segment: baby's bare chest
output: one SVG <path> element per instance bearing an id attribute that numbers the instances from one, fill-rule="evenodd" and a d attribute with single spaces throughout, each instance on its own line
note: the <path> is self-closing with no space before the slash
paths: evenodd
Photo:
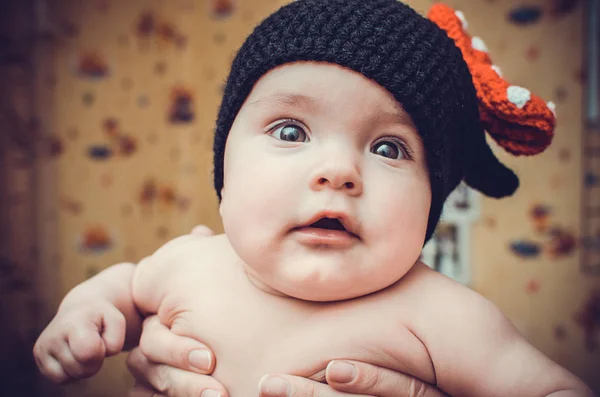
<path id="1" fill-rule="evenodd" d="M 161 306 L 161 317 L 176 333 L 198 339 L 210 346 L 217 360 L 214 376 L 225 385 L 232 397 L 255 396 L 259 379 L 266 373 L 286 373 L 306 377 L 314 375 L 317 379 L 323 376 L 328 362 L 333 359 L 347 359 L 358 360 L 412 374 L 426 380 L 433 379 L 431 361 L 424 346 L 402 321 L 402 307 L 395 310 L 382 302 L 358 300 L 332 304 L 310 304 L 292 299 L 276 297 L 256 291 L 255 287 L 247 284 L 244 279 L 228 280 L 212 273 L 210 282 L 195 280 L 191 277 L 179 278 L 178 285 Z"/>

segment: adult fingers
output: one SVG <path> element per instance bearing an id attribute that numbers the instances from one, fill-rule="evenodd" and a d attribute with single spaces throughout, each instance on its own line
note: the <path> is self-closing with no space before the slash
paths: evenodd
<path id="1" fill-rule="evenodd" d="M 326 374 L 326 379 L 328 384 L 334 389 L 345 392 L 358 394 L 363 393 L 367 393 L 381 397 L 446 397 L 448 396 L 435 387 L 414 377 L 384 368 L 361 362 L 340 360 L 334 360 L 327 365 Z"/>
<path id="2" fill-rule="evenodd" d="M 156 396 L 162 395 L 168 397 L 228 397 L 226 389 L 213 377 L 175 368 L 167 365 L 159 364 L 150 361 L 144 356 L 139 348 L 135 348 L 129 355 L 127 361 L 128 368 L 136 379 L 140 383 L 135 391 L 139 393 L 147 392 L 148 389 L 152 389 Z"/>
<path id="3" fill-rule="evenodd" d="M 204 374 L 208 374 L 213 371 L 215 363 L 214 355 L 210 349 L 202 343 L 194 339 L 177 335 L 161 323 L 156 315 L 148 318 L 144 322 L 144 326 L 139 345 L 142 353 L 151 361 L 168 365 L 181 369 Z"/>
<path id="4" fill-rule="evenodd" d="M 368 397 L 370 396 L 359 394 L 351 394 L 335 390 L 328 385 L 306 378 L 290 375 L 266 375 L 259 381 L 259 397 L 351 397 Z"/>
<path id="5" fill-rule="evenodd" d="M 157 392 L 150 386 L 146 384 L 140 382 L 136 382 L 129 392 L 127 397 L 168 397 L 164 395 Z"/>

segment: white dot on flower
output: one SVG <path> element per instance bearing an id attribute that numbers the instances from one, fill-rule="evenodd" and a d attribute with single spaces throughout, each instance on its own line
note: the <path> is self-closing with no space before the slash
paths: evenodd
<path id="1" fill-rule="evenodd" d="M 480 38 L 476 36 L 472 38 L 472 47 L 475 49 L 479 51 L 486 52 L 487 54 L 488 50 L 483 40 Z"/>
<path id="2" fill-rule="evenodd" d="M 556 115 L 556 106 L 552 101 L 548 101 L 550 102 L 547 102 L 547 107 L 551 110 L 555 117 Z"/>
<path id="3" fill-rule="evenodd" d="M 503 77 L 501 68 L 500 67 L 496 65 L 492 65 L 491 68 L 497 73 L 499 77 Z"/>
<path id="4" fill-rule="evenodd" d="M 522 109 L 531 98 L 531 92 L 525 88 L 518 86 L 509 86 L 507 90 L 507 94 L 508 100 L 520 109 Z"/>
<path id="5" fill-rule="evenodd" d="M 465 17 L 464 13 L 461 11 L 457 10 L 456 12 L 455 10 L 455 15 L 458 17 L 461 22 L 462 26 L 464 30 L 468 29 L 468 22 Z"/>

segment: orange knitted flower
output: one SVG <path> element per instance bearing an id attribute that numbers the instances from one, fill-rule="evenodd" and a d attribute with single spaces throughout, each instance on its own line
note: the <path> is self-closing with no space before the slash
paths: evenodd
<path id="1" fill-rule="evenodd" d="M 479 37 L 472 37 L 466 32 L 467 24 L 463 14 L 443 4 L 436 4 L 429 11 L 428 18 L 445 31 L 461 51 L 472 75 L 479 102 L 479 110 L 482 123 L 484 127 L 497 143 L 509 152 L 516 155 L 532 155 L 542 152 L 551 142 L 556 121 L 554 113 L 554 104 L 550 102 L 546 103 L 540 98 L 532 94 L 525 88 L 509 84 L 501 75 L 499 68 L 493 65 L 484 43 Z"/>

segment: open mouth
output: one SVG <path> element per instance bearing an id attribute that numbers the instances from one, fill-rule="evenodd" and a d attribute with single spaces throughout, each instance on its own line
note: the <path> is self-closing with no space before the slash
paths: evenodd
<path id="1" fill-rule="evenodd" d="M 339 219 L 334 218 L 330 218 L 324 217 L 313 223 L 308 227 L 330 230 L 348 231 L 346 229 L 340 221 Z"/>
<path id="2" fill-rule="evenodd" d="M 361 238 L 351 231 L 351 224 L 347 218 L 341 217 L 336 217 L 333 213 L 329 216 L 322 216 L 312 223 L 308 223 L 301 227 L 295 228 L 296 233 L 295 235 L 302 244 L 312 247 L 339 249 L 346 249 L 352 247 Z"/>

